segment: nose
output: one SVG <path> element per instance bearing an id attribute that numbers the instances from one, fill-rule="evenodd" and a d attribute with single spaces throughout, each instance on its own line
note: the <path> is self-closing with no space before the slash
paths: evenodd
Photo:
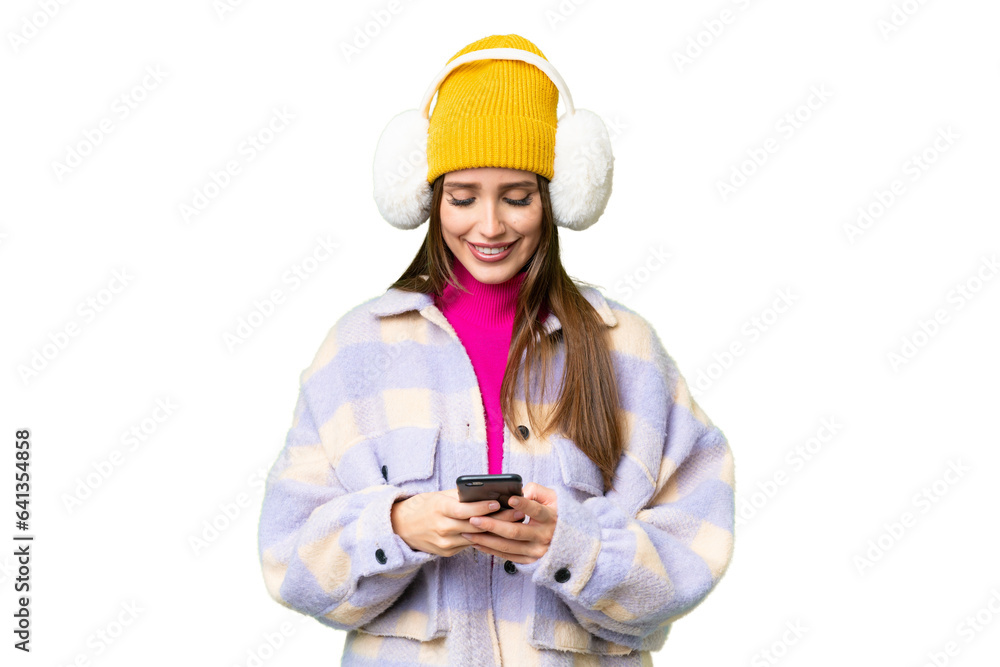
<path id="1" fill-rule="evenodd" d="M 483 209 L 483 217 L 479 223 L 483 236 L 490 238 L 501 236 L 504 232 L 504 225 L 500 218 L 497 208 L 497 204 L 493 201 L 486 201 Z"/>

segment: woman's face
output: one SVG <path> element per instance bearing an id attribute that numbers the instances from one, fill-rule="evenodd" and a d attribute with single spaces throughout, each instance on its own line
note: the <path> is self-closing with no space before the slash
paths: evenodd
<path id="1" fill-rule="evenodd" d="M 444 239 L 454 255 L 478 281 L 491 284 L 501 283 L 514 276 L 529 260 L 539 244 L 542 226 L 542 207 L 535 173 L 522 170 L 487 167 L 448 172 L 444 177 L 440 216 Z"/>

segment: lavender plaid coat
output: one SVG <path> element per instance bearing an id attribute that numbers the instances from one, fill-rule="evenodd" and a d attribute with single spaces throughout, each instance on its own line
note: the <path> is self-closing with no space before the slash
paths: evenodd
<path id="1" fill-rule="evenodd" d="M 488 471 L 485 414 L 473 366 L 454 330 L 428 295 L 391 289 L 344 314 L 330 330 L 310 365 L 302 372 L 292 427 L 267 479 L 259 525 L 258 550 L 267 592 L 279 603 L 347 633 L 342 664 L 387 667 L 393 665 L 573 665 L 586 656 L 588 665 L 647 665 L 664 642 L 673 621 L 688 613 L 710 593 L 728 568 L 733 549 L 734 507 L 734 461 L 728 442 L 691 397 L 686 383 L 647 320 L 593 288 L 579 288 L 608 327 L 626 421 L 627 448 L 618 465 L 613 490 L 603 494 L 601 472 L 569 439 L 556 433 L 519 442 L 505 427 L 503 469 L 556 490 L 558 520 L 547 554 L 529 566 L 505 562 L 469 548 L 450 558 L 414 551 L 391 530 L 390 507 L 394 500 L 418 493 L 454 488 L 456 476 Z M 521 390 L 514 423 L 528 425 Z M 561 343 L 551 376 L 560 379 L 564 349 Z M 552 313 L 543 323 L 548 333 L 561 327 Z"/>

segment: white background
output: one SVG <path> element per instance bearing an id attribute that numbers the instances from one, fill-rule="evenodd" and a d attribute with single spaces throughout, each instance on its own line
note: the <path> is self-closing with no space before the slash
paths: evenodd
<path id="1" fill-rule="evenodd" d="M 372 198 L 371 161 L 380 132 L 393 115 L 416 106 L 435 73 L 463 46 L 490 34 L 518 33 L 534 42 L 567 81 L 577 106 L 601 114 L 615 139 L 614 193 L 602 220 L 585 232 L 560 231 L 566 269 L 649 319 L 735 452 L 739 520 L 731 569 L 699 609 L 674 624 L 658 665 L 987 665 L 1000 651 L 1000 548 L 996 535 L 998 277 L 997 182 L 1000 52 L 996 35 L 1000 6 L 993 2 L 841 1 L 497 3 L 402 1 L 391 14 L 388 2 L 51 2 L 5 1 L 0 52 L 0 310 L 3 318 L 0 420 L 6 473 L 1 473 L 3 664 L 208 665 L 325 665 L 338 664 L 344 635 L 279 605 L 266 594 L 257 558 L 256 531 L 264 476 L 280 450 L 292 418 L 298 379 L 333 322 L 355 304 L 380 294 L 408 265 L 427 230 L 397 231 L 380 218 Z M 31 429 L 31 655 L 14 650 L 14 432 Z M 241 170 L 189 221 L 181 212 L 231 159 Z M 241 345 L 225 341 L 274 289 L 284 298 Z M 294 116 L 252 159 L 240 145 L 266 128 L 277 108 Z M 299 285 L 283 278 L 302 265 L 314 269 Z M 338 248 L 313 263 L 320 238 Z M 59 170 L 73 150 L 85 154 L 74 169 Z M 158 423 L 157 401 L 177 406 Z M 859 207 L 877 213 L 857 226 Z M 276 653 L 266 642 L 288 631 Z M 103 122 L 111 131 L 87 146 Z M 104 301 L 92 318 L 86 300 Z M 724 198 L 719 183 L 740 184 Z"/>

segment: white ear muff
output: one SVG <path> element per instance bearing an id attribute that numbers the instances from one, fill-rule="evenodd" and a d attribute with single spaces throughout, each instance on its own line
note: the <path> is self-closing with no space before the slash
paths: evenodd
<path id="1" fill-rule="evenodd" d="M 376 148 L 373 166 L 374 196 L 380 214 L 393 226 L 403 230 L 416 228 L 429 218 L 433 190 L 427 180 L 428 167 L 426 150 L 429 121 L 414 108 L 396 115 L 384 129 Z"/>
<path id="2" fill-rule="evenodd" d="M 583 230 L 594 224 L 603 213 L 610 196 L 612 188 L 614 158 L 607 129 L 598 115 L 583 109 L 578 109 L 573 113 L 567 112 L 558 120 L 553 170 L 554 176 L 549 185 L 553 214 L 557 225 L 577 231 Z"/>
<path id="3" fill-rule="evenodd" d="M 439 86 L 453 69 L 468 62 L 491 59 L 522 60 L 542 70 L 555 84 L 567 109 L 557 123 L 555 152 L 550 194 L 556 225 L 575 230 L 582 230 L 592 225 L 604 211 L 611 192 L 614 160 L 608 133 L 598 114 L 574 107 L 569 90 L 561 76 L 548 61 L 534 53 L 514 48 L 493 48 L 469 52 L 456 58 L 443 68 L 426 91 L 419 107 L 400 113 L 389 122 L 378 141 L 373 165 L 374 197 L 380 213 L 390 224 L 401 229 L 414 229 L 428 219 L 433 189 L 427 181 L 428 166 L 426 152 L 430 105 Z"/>

